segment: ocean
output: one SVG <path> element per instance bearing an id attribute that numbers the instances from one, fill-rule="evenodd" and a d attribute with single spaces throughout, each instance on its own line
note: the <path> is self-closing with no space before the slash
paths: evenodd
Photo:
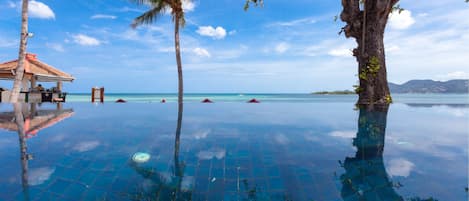
<path id="1" fill-rule="evenodd" d="M 306 94 L 271 94 L 255 93 L 249 94 L 227 93 L 190 93 L 184 95 L 184 102 L 200 102 L 207 98 L 215 102 L 246 102 L 249 100 L 254 98 L 262 102 L 304 102 L 308 103 L 325 102 L 348 102 L 352 103 L 356 101 L 358 97 L 355 95 L 328 95 Z M 469 104 L 469 94 L 392 94 L 394 103 L 419 104 Z M 157 93 L 109 93 L 105 95 L 104 102 L 113 102 L 119 99 L 123 99 L 129 102 L 149 103 L 150 102 L 160 102 L 163 98 L 168 102 L 177 102 L 177 94 Z M 83 93 L 72 93 L 67 95 L 67 102 L 91 102 L 91 95 Z"/>

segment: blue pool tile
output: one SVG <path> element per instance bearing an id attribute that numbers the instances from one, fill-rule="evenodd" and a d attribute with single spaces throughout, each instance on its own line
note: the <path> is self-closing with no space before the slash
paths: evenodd
<path id="1" fill-rule="evenodd" d="M 59 179 L 55 180 L 48 189 L 48 191 L 61 195 L 62 195 L 66 188 L 70 186 L 71 182 L 67 180 Z"/>
<path id="2" fill-rule="evenodd" d="M 95 171 L 84 171 L 82 175 L 80 175 L 79 179 L 78 177 L 78 181 L 79 181 L 88 185 L 92 185 L 98 176 L 99 172 Z"/>
<path id="3" fill-rule="evenodd" d="M 269 189 L 272 190 L 283 190 L 284 188 L 284 184 L 282 179 L 278 178 L 269 178 L 268 182 L 269 184 Z"/>
<path id="4" fill-rule="evenodd" d="M 40 196 L 40 195 L 45 192 L 41 189 L 36 187 L 28 187 L 25 191 L 21 191 L 16 194 L 14 200 L 23 201 L 29 201 L 34 199 Z"/>
<path id="5" fill-rule="evenodd" d="M 85 169 L 89 167 L 93 162 L 93 161 L 86 159 L 78 159 L 80 160 L 76 160 L 73 164 L 72 167 L 78 169 Z"/>
<path id="6" fill-rule="evenodd" d="M 69 185 L 63 193 L 63 195 L 65 198 L 72 199 L 80 198 L 84 192 L 88 189 L 85 185 L 85 184 L 78 183 L 74 182 Z"/>
<path id="7" fill-rule="evenodd" d="M 114 182 L 111 187 L 111 190 L 114 192 L 126 192 L 130 190 L 129 187 L 130 182 L 129 179 L 125 178 L 117 178 Z"/>
<path id="8" fill-rule="evenodd" d="M 33 200 L 36 201 L 67 201 L 70 200 L 66 198 L 61 196 L 61 195 L 56 194 L 48 192 L 45 192 L 40 195 L 40 196 Z"/>
<path id="9" fill-rule="evenodd" d="M 106 200 L 106 191 L 103 191 L 95 189 L 88 189 L 88 190 L 84 192 L 82 196 L 82 200 L 87 201 Z"/>
<path id="10" fill-rule="evenodd" d="M 212 168 L 211 172 L 210 173 L 210 177 L 212 178 L 216 177 L 215 178 L 221 179 L 224 178 L 224 169 L 218 168 Z"/>
<path id="11" fill-rule="evenodd" d="M 109 187 L 113 184 L 114 180 L 114 178 L 112 177 L 104 177 L 98 176 L 100 177 L 97 177 L 93 185 L 92 186 L 97 188 L 100 189 L 109 189 Z"/>

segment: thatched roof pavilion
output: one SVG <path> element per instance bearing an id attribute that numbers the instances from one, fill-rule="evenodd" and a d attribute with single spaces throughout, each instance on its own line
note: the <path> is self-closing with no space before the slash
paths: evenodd
<path id="1" fill-rule="evenodd" d="M 71 75 L 49 65 L 37 59 L 36 55 L 34 54 L 27 53 L 25 58 L 24 67 L 25 71 L 24 72 L 24 76 L 25 80 L 29 81 L 31 85 L 31 88 L 35 88 L 36 82 L 58 82 L 57 88 L 61 88 L 61 82 L 65 81 L 72 82 L 75 78 Z M 15 75 L 15 71 L 18 65 L 18 60 L 9 61 L 4 63 L 0 63 L 0 79 L 4 79 L 13 80 Z M 25 83 L 23 83 L 23 88 L 26 88 Z"/>

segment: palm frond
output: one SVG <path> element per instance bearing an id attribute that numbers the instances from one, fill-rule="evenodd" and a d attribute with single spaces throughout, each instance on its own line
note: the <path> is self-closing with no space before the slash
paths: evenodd
<path id="1" fill-rule="evenodd" d="M 146 4 L 150 4 L 152 8 L 136 18 L 134 20 L 131 25 L 134 29 L 135 28 L 139 25 L 146 24 L 150 24 L 163 14 L 166 13 L 169 7 L 164 0 L 131 0 L 137 3 L 145 2 Z"/>

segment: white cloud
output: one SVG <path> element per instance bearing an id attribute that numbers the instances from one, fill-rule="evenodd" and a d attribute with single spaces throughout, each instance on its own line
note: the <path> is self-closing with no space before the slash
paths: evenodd
<path id="1" fill-rule="evenodd" d="M 396 45 L 386 45 L 385 49 L 387 53 L 388 51 L 388 53 L 391 52 L 395 52 L 400 50 L 400 47 Z"/>
<path id="2" fill-rule="evenodd" d="M 407 160 L 402 158 L 397 158 L 399 159 L 393 159 L 388 162 L 386 166 L 387 172 L 390 176 L 398 176 L 407 177 L 411 174 L 410 173 L 415 166 L 413 163 Z"/>
<path id="3" fill-rule="evenodd" d="M 97 46 L 101 44 L 101 40 L 100 42 L 98 39 L 82 34 L 77 34 L 72 36 L 75 43 L 80 44 L 78 45 L 89 46 Z"/>
<path id="4" fill-rule="evenodd" d="M 189 190 L 193 189 L 194 184 L 195 182 L 195 178 L 192 176 L 187 176 L 185 175 L 182 180 L 181 185 L 181 189 L 184 190 L 188 191 Z"/>
<path id="5" fill-rule="evenodd" d="M 413 17 L 411 12 L 407 10 L 405 10 L 401 12 L 392 12 L 389 17 L 389 25 L 391 28 L 401 30 L 409 28 L 409 27 L 415 23 L 415 21 Z"/>
<path id="6" fill-rule="evenodd" d="M 220 149 L 216 148 L 218 149 L 214 149 L 203 151 L 199 151 L 201 152 L 197 153 L 197 158 L 198 156 L 199 160 L 209 160 L 213 158 L 222 159 L 224 158 L 226 154 L 226 150 L 224 149 Z"/>
<path id="7" fill-rule="evenodd" d="M 100 142 L 98 141 L 87 141 L 85 142 L 81 142 L 74 146 L 73 149 L 79 152 L 84 152 L 89 151 L 94 149 L 100 145 Z"/>
<path id="8" fill-rule="evenodd" d="M 55 168 L 45 167 L 43 167 L 39 168 L 29 169 L 28 180 L 28 184 L 32 186 L 38 185 L 42 184 L 49 179 L 51 175 L 55 172 Z"/>
<path id="9" fill-rule="evenodd" d="M 182 0 L 182 5 L 184 12 L 189 12 L 194 11 L 195 7 L 195 4 L 190 0 Z"/>
<path id="10" fill-rule="evenodd" d="M 194 133 L 193 136 L 196 140 L 203 139 L 207 138 L 208 134 L 212 131 L 209 129 L 205 130 L 201 130 Z"/>
<path id="11" fill-rule="evenodd" d="M 444 80 L 459 79 L 469 79 L 469 72 L 459 71 L 454 71 L 456 72 L 451 72 L 443 75 L 437 76 Z"/>
<path id="12" fill-rule="evenodd" d="M 117 19 L 117 16 L 109 15 L 101 14 L 97 14 L 92 16 L 91 15 L 90 19 Z"/>
<path id="13" fill-rule="evenodd" d="M 277 44 L 275 48 L 275 51 L 280 54 L 285 53 L 290 47 L 290 45 L 289 44 L 285 42 L 280 42 L 282 43 Z"/>
<path id="14" fill-rule="evenodd" d="M 274 136 L 274 141 L 278 144 L 285 145 L 289 143 L 291 141 L 283 134 L 278 134 Z"/>
<path id="15" fill-rule="evenodd" d="M 231 30 L 233 31 L 229 31 L 228 34 L 229 35 L 233 35 L 237 33 L 237 31 L 235 30 Z"/>
<path id="16" fill-rule="evenodd" d="M 7 2 L 9 8 L 16 8 L 17 6 L 14 2 L 10 1 Z"/>
<path id="17" fill-rule="evenodd" d="M 207 50 L 203 48 L 198 47 L 194 49 L 193 48 L 193 53 L 197 55 L 197 56 L 204 57 L 211 57 L 211 55 Z"/>
<path id="18" fill-rule="evenodd" d="M 351 50 L 349 49 L 342 48 L 338 49 L 333 49 L 328 52 L 328 55 L 332 56 L 341 57 L 351 57 L 353 55 Z"/>
<path id="19" fill-rule="evenodd" d="M 63 52 L 65 51 L 63 46 L 61 44 L 53 43 L 46 43 L 46 47 L 47 47 L 54 50 L 59 52 Z"/>
<path id="20" fill-rule="evenodd" d="M 55 19 L 55 15 L 53 11 L 50 8 L 50 7 L 43 3 L 38 1 L 32 0 L 29 2 L 28 13 L 29 17 L 33 18 L 48 19 Z"/>
<path id="21" fill-rule="evenodd" d="M 430 14 L 426 13 L 420 13 L 416 16 L 421 17 L 426 17 Z"/>
<path id="22" fill-rule="evenodd" d="M 328 134 L 331 136 L 341 138 L 352 138 L 356 137 L 356 132 L 354 131 L 334 131 Z"/>
<path id="23" fill-rule="evenodd" d="M 200 26 L 196 32 L 201 35 L 204 36 L 212 37 L 214 39 L 224 39 L 227 34 L 226 30 L 222 27 L 219 26 L 215 28 L 211 26 Z"/>
<path id="24" fill-rule="evenodd" d="M 14 47 L 18 45 L 19 45 L 19 41 L 16 39 L 12 39 L 2 38 L 0 35 L 0 47 L 3 48 L 10 47 Z"/>
<path id="25" fill-rule="evenodd" d="M 317 22 L 315 19 L 308 17 L 310 18 L 305 18 L 289 21 L 274 22 L 266 26 L 293 26 L 309 24 L 313 24 Z"/>
<path id="26" fill-rule="evenodd" d="M 231 49 L 226 49 L 220 50 L 215 52 L 216 58 L 221 59 L 231 59 L 238 58 L 243 55 L 248 51 L 249 47 L 245 45 L 240 45 L 239 48 Z"/>

